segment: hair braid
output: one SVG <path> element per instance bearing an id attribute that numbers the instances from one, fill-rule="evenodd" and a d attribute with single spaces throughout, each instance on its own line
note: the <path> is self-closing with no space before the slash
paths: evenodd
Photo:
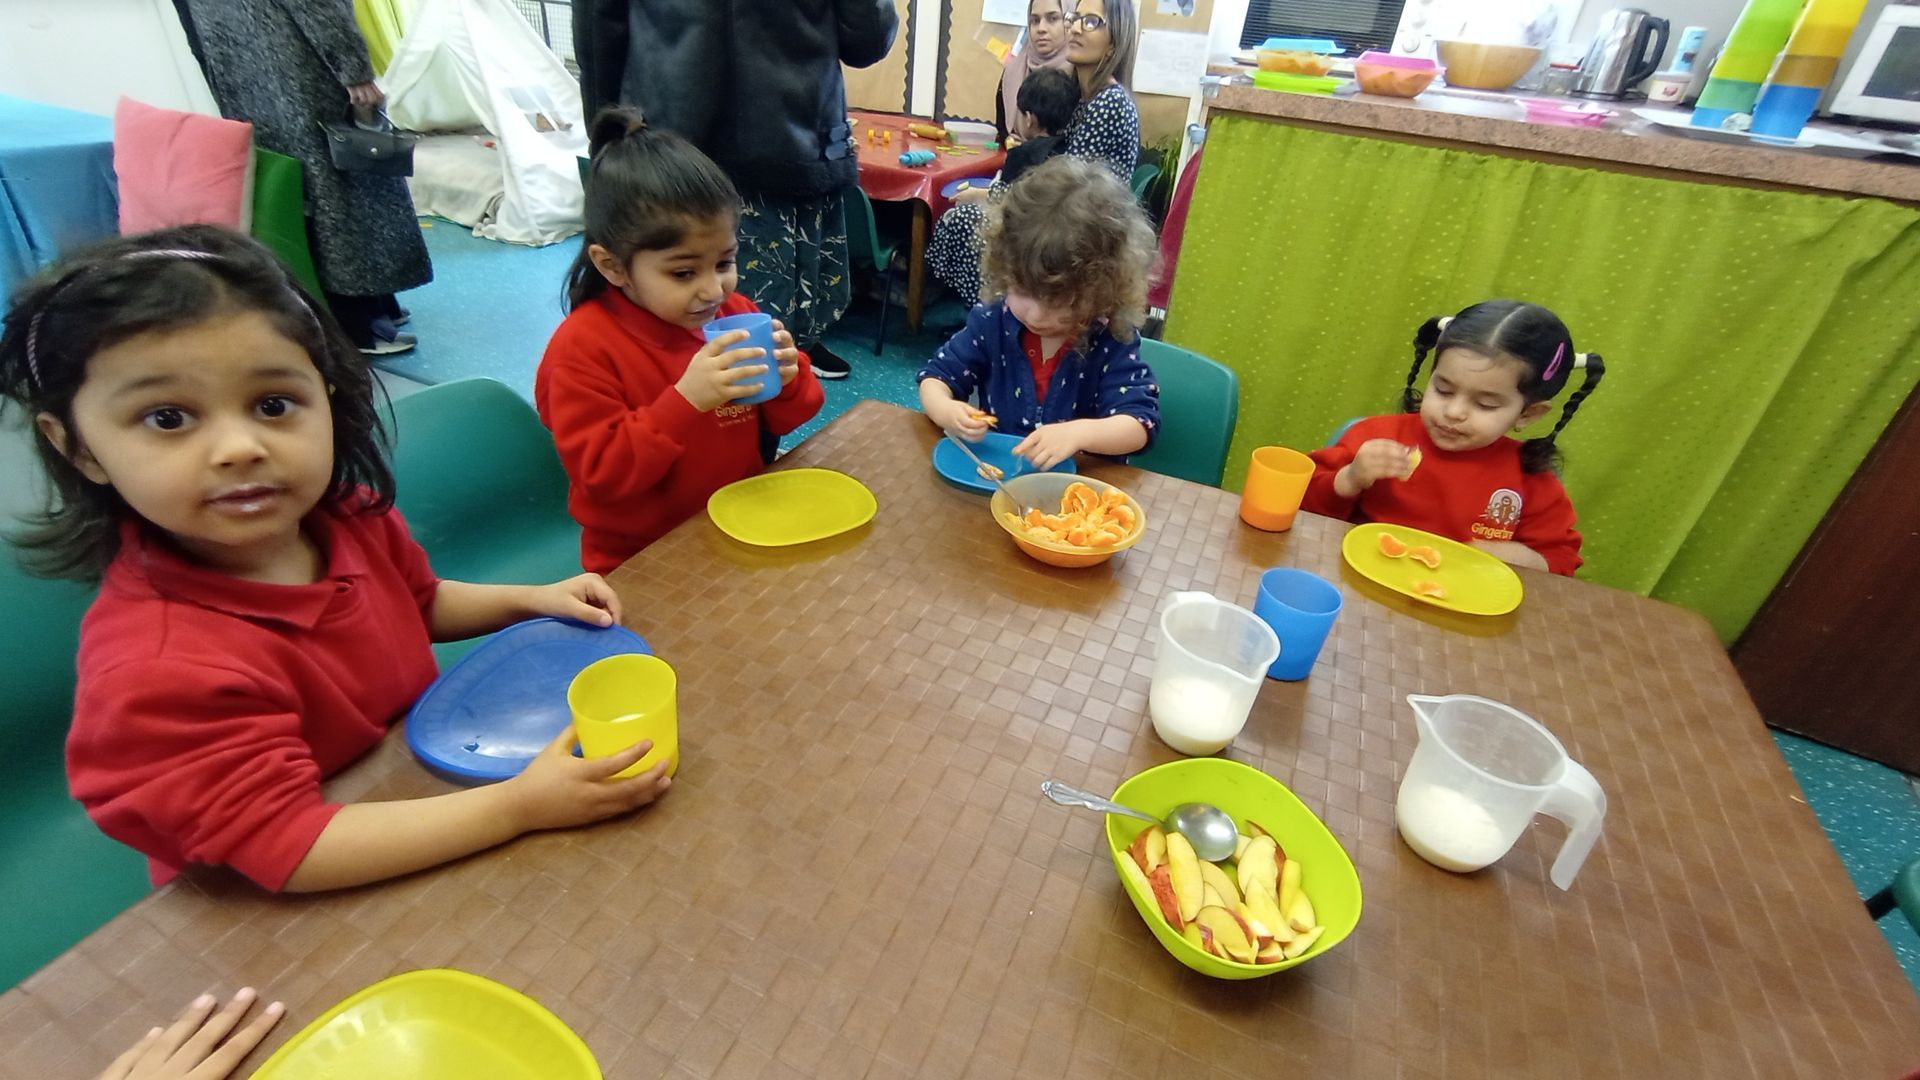
<path id="1" fill-rule="evenodd" d="M 1441 326 L 1443 318 L 1434 316 L 1422 324 L 1413 340 L 1414 360 L 1408 374 L 1401 401 L 1402 412 L 1418 412 L 1423 395 L 1417 388 L 1418 377 L 1427 356 L 1437 345 L 1442 331 Z"/>
<path id="2" fill-rule="evenodd" d="M 1568 399 L 1552 430 L 1544 437 L 1523 441 L 1521 455 L 1523 471 L 1531 473 L 1554 470 L 1560 456 L 1556 444 L 1557 436 L 1568 424 L 1582 403 L 1593 391 L 1606 372 L 1602 358 L 1599 354 L 1586 354 L 1584 358 L 1585 377 L 1581 385 Z"/>

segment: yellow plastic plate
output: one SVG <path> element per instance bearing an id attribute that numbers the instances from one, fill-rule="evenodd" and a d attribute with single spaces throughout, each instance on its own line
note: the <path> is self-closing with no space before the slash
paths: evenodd
<path id="1" fill-rule="evenodd" d="M 1382 523 L 1368 523 L 1351 528 L 1342 543 L 1342 553 L 1347 563 L 1359 574 L 1385 587 L 1425 603 L 1461 613 L 1486 616 L 1501 615 L 1516 609 L 1523 597 L 1523 583 L 1511 567 L 1487 552 L 1419 529 Z M 1436 570 L 1408 557 L 1390 558 L 1380 550 L 1379 535 L 1388 533 L 1410 547 L 1431 546 L 1442 554 L 1441 564 Z M 1437 598 L 1414 592 L 1413 585 L 1424 580 L 1438 582 L 1447 595 Z"/>
<path id="2" fill-rule="evenodd" d="M 857 480 L 840 472 L 815 468 L 800 468 L 768 472 L 721 488 L 710 497 L 707 510 L 714 524 L 730 537 L 748 544 L 772 548 L 816 541 L 855 529 L 871 520 L 877 510 L 877 501 L 871 491 Z"/>
<path id="3" fill-rule="evenodd" d="M 1321 939 L 1299 957 L 1270 964 L 1245 964 L 1211 955 L 1171 928 L 1151 894 L 1140 894 L 1121 869 L 1119 860 L 1132 858 L 1125 851 L 1146 823 L 1116 814 L 1106 816 L 1106 834 L 1114 867 L 1124 890 L 1158 941 L 1182 964 L 1211 977 L 1233 980 L 1260 978 L 1301 964 L 1334 948 L 1356 927 L 1362 908 L 1361 882 L 1348 854 L 1322 822 L 1286 787 L 1270 775 L 1229 758 L 1186 758 L 1144 770 L 1120 784 L 1113 800 L 1160 817 L 1185 802 L 1207 802 L 1222 808 L 1242 829 L 1249 818 L 1269 830 L 1288 857 L 1301 862 L 1303 887 L 1324 929 Z"/>
<path id="4" fill-rule="evenodd" d="M 526 995 L 486 978 L 451 969 L 424 969 L 393 976 L 363 989 L 333 1007 L 283 1045 L 254 1075 L 252 1080 L 473 1080 L 601 1080 L 602 1072 L 585 1043 L 555 1015 Z"/>

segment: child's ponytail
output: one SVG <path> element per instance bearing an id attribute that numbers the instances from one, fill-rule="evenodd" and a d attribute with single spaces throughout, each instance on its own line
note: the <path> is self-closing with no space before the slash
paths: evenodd
<path id="1" fill-rule="evenodd" d="M 1581 385 L 1569 398 L 1563 407 L 1562 413 L 1549 434 L 1544 437 L 1522 441 L 1521 460 L 1523 471 L 1529 473 L 1552 471 L 1557 468 L 1560 456 L 1556 446 L 1557 435 L 1566 427 L 1581 404 L 1594 391 L 1606 371 L 1602 358 L 1599 354 L 1583 353 L 1575 356 L 1573 366 L 1586 372 Z"/>
<path id="2" fill-rule="evenodd" d="M 741 202 L 737 191 L 723 171 L 693 145 L 672 132 L 651 127 L 639 109 L 617 104 L 598 111 L 589 127 L 590 166 L 585 187 L 584 233 L 581 250 L 566 274 L 566 307 L 573 310 L 604 292 L 609 283 L 594 264 L 590 249 L 598 247 L 624 267 L 641 251 L 668 249 L 678 243 L 691 225 L 724 215 L 737 220 Z"/>
<path id="3" fill-rule="evenodd" d="M 1441 334 L 1452 320 L 1450 316 L 1429 318 L 1419 329 L 1413 341 L 1414 361 L 1409 371 L 1401 400 L 1401 407 L 1404 412 L 1418 412 L 1423 396 L 1418 387 L 1418 378 L 1427 356 L 1436 348 Z"/>

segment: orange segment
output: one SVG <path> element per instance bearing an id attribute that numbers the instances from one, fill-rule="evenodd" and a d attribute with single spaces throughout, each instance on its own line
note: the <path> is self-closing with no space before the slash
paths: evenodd
<path id="1" fill-rule="evenodd" d="M 1442 561 L 1441 553 L 1435 548 L 1428 546 L 1417 546 L 1406 550 L 1406 556 L 1425 565 L 1430 569 L 1438 569 Z"/>
<path id="2" fill-rule="evenodd" d="M 1390 558 L 1399 558 L 1408 554 L 1409 550 L 1408 546 L 1395 537 L 1388 533 L 1382 532 L 1378 539 L 1380 549 L 1383 554 Z"/>
<path id="3" fill-rule="evenodd" d="M 1412 586 L 1413 591 L 1417 594 L 1443 600 L 1446 595 L 1445 589 L 1440 583 L 1430 580 L 1416 581 Z"/>

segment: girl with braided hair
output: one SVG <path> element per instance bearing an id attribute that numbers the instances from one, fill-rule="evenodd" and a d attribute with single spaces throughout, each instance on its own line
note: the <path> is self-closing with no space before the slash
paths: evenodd
<path id="1" fill-rule="evenodd" d="M 1302 506 L 1311 511 L 1352 521 L 1383 521 L 1415 527 L 1479 547 L 1513 565 L 1571 575 L 1582 564 L 1573 508 L 1557 474 L 1557 439 L 1601 379 L 1605 368 L 1599 355 L 1575 352 L 1566 324 L 1546 308 L 1512 299 L 1476 304 L 1451 317 L 1430 319 L 1418 331 L 1399 413 L 1364 419 L 1352 425 L 1335 443 L 1312 454 L 1317 467 Z M 1578 370 L 1585 375 L 1544 437 L 1517 439 L 1508 435 L 1541 420 Z M 1429 354 L 1435 361 L 1424 391 L 1416 387 Z"/>

